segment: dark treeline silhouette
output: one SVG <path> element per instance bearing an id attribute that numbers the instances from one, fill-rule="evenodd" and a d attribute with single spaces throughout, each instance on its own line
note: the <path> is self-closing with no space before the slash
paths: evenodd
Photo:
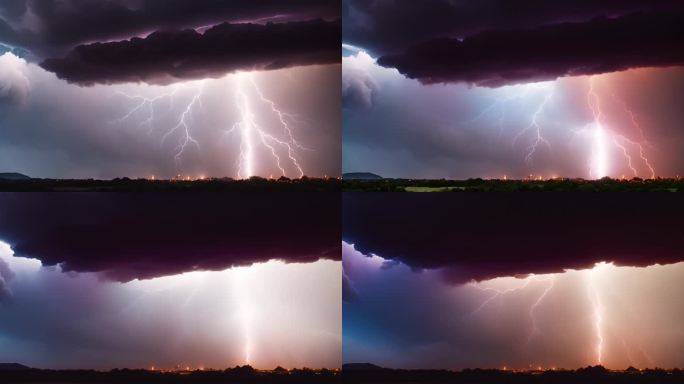
<path id="1" fill-rule="evenodd" d="M 246 180 L 237 180 L 229 178 L 185 179 L 160 180 L 119 178 L 109 180 L 87 179 L 37 179 L 33 178 L 23 179 L 0 178 L 0 191 L 160 191 L 164 190 L 181 191 L 199 190 L 218 191 L 340 191 L 342 182 L 336 178 L 315 178 L 303 177 L 299 179 L 291 179 L 284 177 L 276 179 L 269 179 L 258 177 L 253 177 Z"/>
<path id="2" fill-rule="evenodd" d="M 438 370 L 415 370 L 387 369 L 368 364 L 348 364 L 343 366 L 342 374 L 344 383 L 410 383 L 414 384 L 427 383 L 443 383 L 532 384 L 543 383 L 566 384 L 590 384 L 595 383 L 610 384 L 633 383 L 684 383 L 684 372 L 680 370 L 648 369 L 640 370 L 630 367 L 623 371 L 609 370 L 601 366 L 586 367 L 575 370 L 547 370 L 523 371 L 488 369 L 467 369 L 460 371 Z"/>
<path id="3" fill-rule="evenodd" d="M 86 384 L 109 383 L 115 384 L 132 383 L 142 383 L 146 384 L 163 383 L 273 383 L 293 384 L 324 383 L 341 383 L 340 371 L 324 369 L 316 370 L 306 368 L 287 370 L 280 367 L 270 371 L 256 370 L 249 366 L 237 367 L 223 370 L 162 371 L 157 370 L 129 369 L 115 369 L 108 371 L 82 370 L 48 370 L 27 368 L 19 370 L 6 370 L 0 369 L 0 383 L 32 384 L 43 383 L 75 384 L 80 383 Z"/>
<path id="4" fill-rule="evenodd" d="M 598 180 L 592 180 L 561 178 L 542 180 L 532 178 L 520 180 L 492 179 L 483 179 L 479 178 L 464 180 L 436 179 L 432 180 L 426 179 L 343 179 L 342 191 L 408 192 L 485 192 L 536 191 L 585 191 L 589 192 L 600 191 L 652 191 L 673 192 L 684 191 L 684 179 L 680 178 L 632 179 L 613 179 L 606 177 Z"/>

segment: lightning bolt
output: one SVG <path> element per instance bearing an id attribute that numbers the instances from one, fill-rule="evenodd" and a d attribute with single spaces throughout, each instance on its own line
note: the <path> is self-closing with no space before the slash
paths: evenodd
<path id="1" fill-rule="evenodd" d="M 254 175 L 255 153 L 255 145 L 259 143 L 266 148 L 283 176 L 287 174 L 281 157 L 276 147 L 280 147 L 286 152 L 290 165 L 296 169 L 298 176 L 302 177 L 304 173 L 296 154 L 295 148 L 306 149 L 295 139 L 288 120 L 297 121 L 292 115 L 286 113 L 279 109 L 275 102 L 265 97 L 250 73 L 238 73 L 235 97 L 235 103 L 241 117 L 225 134 L 230 134 L 236 132 L 240 133 L 240 151 L 238 159 L 238 178 L 248 178 Z M 247 85 L 251 86 L 251 90 L 258 97 L 259 101 L 267 105 L 272 113 L 276 116 L 283 131 L 284 138 L 280 138 L 264 129 L 257 121 L 247 89 Z"/>
<path id="2" fill-rule="evenodd" d="M 540 332 L 535 314 L 536 309 L 540 306 L 546 297 L 555 285 L 555 275 L 537 276 L 533 275 L 525 278 L 523 284 L 518 287 L 503 289 L 498 289 L 490 287 L 483 287 L 478 283 L 470 283 L 471 286 L 483 292 L 492 292 L 493 294 L 481 303 L 476 309 L 469 313 L 469 316 L 473 316 L 482 310 L 495 300 L 498 299 L 502 300 L 507 295 L 516 292 L 522 291 L 529 287 L 532 282 L 548 282 L 548 284 L 542 291 L 529 308 L 528 315 L 530 319 L 531 330 L 527 337 L 526 346 L 531 341 L 534 336 Z"/>
<path id="3" fill-rule="evenodd" d="M 589 272 L 588 297 L 593 310 L 593 316 L 594 328 L 596 335 L 596 343 L 595 348 L 596 360 L 598 364 L 602 364 L 603 358 L 603 348 L 604 344 L 603 327 L 603 314 L 604 308 L 600 298 L 600 296 L 596 287 L 596 275 L 597 269 L 601 267 L 604 263 L 602 263 Z"/>
<path id="4" fill-rule="evenodd" d="M 621 106 L 623 112 L 628 116 L 631 123 L 633 127 L 639 131 L 643 142 L 647 145 L 651 146 L 645 138 L 644 132 L 641 126 L 638 122 L 635 113 L 630 109 L 625 101 L 620 99 L 612 92 L 612 97 L 615 103 Z M 621 136 L 622 139 L 638 149 L 639 155 L 642 161 L 648 169 L 650 173 L 650 177 L 653 179 L 657 176 L 654 168 L 645 154 L 644 147 L 641 143 L 631 140 L 623 136 Z"/>
<path id="5" fill-rule="evenodd" d="M 243 72 L 228 76 L 218 81 L 225 81 L 233 75 L 236 80 L 234 102 L 240 118 L 224 133 L 228 134 L 239 133 L 239 151 L 237 158 L 237 178 L 248 178 L 257 174 L 257 162 L 260 150 L 265 149 L 283 177 L 293 172 L 299 177 L 304 177 L 304 172 L 297 152 L 301 150 L 312 150 L 303 146 L 295 137 L 293 125 L 306 123 L 294 115 L 283 111 L 274 100 L 267 97 L 255 80 L 252 73 Z M 116 93 L 133 103 L 124 114 L 110 122 L 114 124 L 121 124 L 134 119 L 141 119 L 138 126 L 147 127 L 150 134 L 154 132 L 160 124 L 160 118 L 173 116 L 172 125 L 162 134 L 160 143 L 162 147 L 169 139 L 178 138 L 173 156 L 176 162 L 180 162 L 188 147 L 193 146 L 201 150 L 199 141 L 193 136 L 192 131 L 199 125 L 197 120 L 203 116 L 198 113 L 203 107 L 202 102 L 206 79 L 193 86 L 186 84 L 178 84 L 171 86 L 164 92 L 153 97 L 125 93 L 121 91 Z M 256 109 L 258 103 L 265 107 L 274 117 L 275 127 L 267 127 L 261 124 Z M 192 90 L 191 98 L 185 100 L 180 112 L 173 114 L 174 104 L 179 102 L 181 90 Z M 167 104 L 164 113 L 158 113 L 163 104 Z"/>
<path id="6" fill-rule="evenodd" d="M 609 172 L 608 167 L 609 160 L 608 158 L 609 146 L 611 142 L 621 153 L 634 177 L 638 177 L 639 173 L 628 147 L 636 148 L 640 159 L 649 172 L 651 178 L 655 178 L 656 172 L 646 155 L 643 144 L 606 128 L 605 119 L 605 115 L 602 109 L 602 101 L 595 87 L 595 75 L 589 78 L 589 85 L 587 95 L 587 104 L 593 116 L 593 127 L 591 134 L 593 140 L 590 163 L 590 168 L 589 172 L 591 177 L 596 178 L 607 176 Z M 614 101 L 622 107 L 622 111 L 628 116 L 632 126 L 638 130 L 644 138 L 643 130 L 637 121 L 634 112 L 628 108 L 625 102 L 619 99 L 613 92 L 612 96 Z"/>
<path id="7" fill-rule="evenodd" d="M 492 294 L 479 304 L 468 316 L 476 315 L 496 300 L 501 304 L 506 295 L 522 292 L 531 289 L 533 283 L 547 283 L 536 297 L 527 310 L 530 323 L 529 331 L 524 346 L 528 346 L 535 336 L 541 333 L 537 319 L 536 312 L 555 287 L 558 274 L 551 274 L 547 275 L 532 275 L 525 278 L 521 285 L 504 289 L 482 286 L 482 283 L 469 283 L 470 287 Z M 605 307 L 598 286 L 598 282 L 602 272 L 610 268 L 613 264 L 599 263 L 590 270 L 583 272 L 586 280 L 586 291 L 587 299 L 590 305 L 592 328 L 595 338 L 595 342 L 592 348 L 592 354 L 597 364 L 603 364 L 605 356 L 605 315 Z M 640 345 L 638 350 L 648 359 Z"/>
<path id="8" fill-rule="evenodd" d="M 150 134 L 154 131 L 157 124 L 155 112 L 158 104 L 163 101 L 168 101 L 168 105 L 169 113 L 172 108 L 173 102 L 180 90 L 187 89 L 195 90 L 193 96 L 182 111 L 176 118 L 176 124 L 169 129 L 162 135 L 160 144 L 163 145 L 170 136 L 176 133 L 180 133 L 174 155 L 175 162 L 179 162 L 183 153 L 190 144 L 194 145 L 199 149 L 199 142 L 191 136 L 190 122 L 193 118 L 193 111 L 198 104 L 201 108 L 201 96 L 204 90 L 205 81 L 200 81 L 197 87 L 192 87 L 182 84 L 177 84 L 170 87 L 170 91 L 163 93 L 153 97 L 148 97 L 140 95 L 131 95 L 119 90 L 116 94 L 135 102 L 125 114 L 111 121 L 114 124 L 121 124 L 133 118 L 139 117 L 143 118 L 138 126 L 147 126 Z"/>
<path id="9" fill-rule="evenodd" d="M 554 88 L 551 89 L 544 97 L 542 101 L 536 109 L 532 116 L 532 118 L 529 125 L 516 135 L 514 139 L 514 145 L 521 136 L 525 134 L 529 131 L 533 131 L 534 136 L 532 144 L 527 149 L 527 153 L 525 157 L 525 161 L 528 165 L 532 165 L 532 158 L 540 145 L 544 144 L 550 149 L 551 147 L 549 141 L 544 138 L 542 134 L 542 129 L 538 121 L 539 117 L 543 112 L 548 104 L 551 100 L 554 93 Z"/>
<path id="10" fill-rule="evenodd" d="M 589 77 L 589 87 L 587 95 L 587 103 L 593 115 L 594 121 L 594 125 L 592 133 L 593 140 L 590 163 L 590 176 L 598 179 L 607 176 L 608 172 L 608 163 L 606 134 L 602 122 L 603 115 L 600 103 L 600 99 L 594 89 L 594 77 Z"/>
<path id="11" fill-rule="evenodd" d="M 178 162 L 181 156 L 189 144 L 194 144 L 199 150 L 200 148 L 199 142 L 191 136 L 188 120 L 193 118 L 192 112 L 195 105 L 199 105 L 201 108 L 201 97 L 203 90 L 203 84 L 193 97 L 181 114 L 177 124 L 166 132 L 162 137 L 162 145 L 170 135 L 178 131 L 181 132 L 176 149 L 176 153 L 173 158 Z"/>
<path id="12" fill-rule="evenodd" d="M 247 274 L 249 273 L 248 269 L 244 267 L 237 267 L 233 269 L 234 276 L 233 289 L 234 299 L 237 303 L 238 320 L 241 326 L 244 345 L 243 348 L 243 354 L 244 364 L 250 365 L 252 359 L 253 347 L 251 333 L 252 315 L 249 306 L 249 300 L 246 296 L 248 291 L 246 286 Z"/>
<path id="13" fill-rule="evenodd" d="M 534 315 L 535 311 L 543 301 L 550 291 L 554 288 L 555 284 L 555 279 L 552 275 L 551 277 L 549 277 L 550 284 L 544 289 L 542 293 L 532 305 L 529 310 L 529 314 L 532 326 L 532 330 L 528 336 L 526 344 L 529 344 L 534 336 L 535 335 L 541 333 L 537 325 L 536 316 Z"/>
<path id="14" fill-rule="evenodd" d="M 507 91 L 512 93 L 502 96 L 494 97 L 492 102 L 482 109 L 476 115 L 469 119 L 460 121 L 455 124 L 461 127 L 466 127 L 488 116 L 493 115 L 497 116 L 498 138 L 503 134 L 504 127 L 504 123 L 507 119 L 509 104 L 529 97 L 532 91 L 540 90 L 544 91 L 543 96 L 537 107 L 532 115 L 529 123 L 514 136 L 512 144 L 515 147 L 520 139 L 532 133 L 533 135 L 531 144 L 526 147 L 524 159 L 526 164 L 531 165 L 534 156 L 540 146 L 545 145 L 550 149 L 552 144 L 543 136 L 543 127 L 539 120 L 552 100 L 555 92 L 555 84 L 541 83 L 533 83 L 529 84 L 506 87 Z"/>

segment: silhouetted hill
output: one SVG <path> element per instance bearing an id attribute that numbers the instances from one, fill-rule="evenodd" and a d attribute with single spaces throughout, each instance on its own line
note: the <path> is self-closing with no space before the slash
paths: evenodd
<path id="1" fill-rule="evenodd" d="M 344 173 L 341 177 L 345 180 L 381 180 L 384 178 L 383 177 L 373 173 L 367 172 L 354 172 L 352 173 Z"/>
<path id="2" fill-rule="evenodd" d="M 0 173 L 0 180 L 29 180 L 32 178 L 28 176 L 20 173 Z"/>
<path id="3" fill-rule="evenodd" d="M 28 367 L 21 364 L 15 363 L 0 363 L 0 371 L 14 371 L 29 370 L 32 369 Z"/>
<path id="4" fill-rule="evenodd" d="M 367 371 L 378 370 L 382 370 L 383 368 L 379 366 L 369 363 L 349 363 L 343 365 L 343 371 L 352 370 L 363 370 Z"/>

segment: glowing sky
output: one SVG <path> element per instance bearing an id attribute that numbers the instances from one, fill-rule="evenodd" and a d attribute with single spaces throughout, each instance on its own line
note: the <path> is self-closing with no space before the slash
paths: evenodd
<path id="1" fill-rule="evenodd" d="M 23 0 L 0 6 L 0 172 L 21 172 L 34 177 L 68 178 L 167 177 L 177 176 L 246 178 L 252 176 L 272 177 L 335 176 L 340 175 L 339 7 L 328 0 L 308 0 L 304 2 L 263 1 L 257 4 L 246 1 L 221 2 L 202 0 L 190 4 L 182 1 L 160 2 L 153 0 L 101 1 L 43 1 Z"/>
<path id="2" fill-rule="evenodd" d="M 673 177 L 684 173 L 684 162 L 679 154 L 684 147 L 684 135 L 680 123 L 684 117 L 681 107 L 684 72 L 675 41 L 680 33 L 666 21 L 671 17 L 681 17 L 681 4 L 665 1 L 655 2 L 637 1 L 609 4 L 581 1 L 571 7 L 555 2 L 518 1 L 513 12 L 508 2 L 493 0 L 477 3 L 430 0 L 430 6 L 419 6 L 409 1 L 344 1 L 343 6 L 343 172 L 373 172 L 386 177 L 422 178 L 525 177 L 531 174 L 546 177 Z M 628 23 L 642 18 L 664 27 L 652 35 Z M 618 29 L 630 44 L 609 44 Z M 606 49 L 595 48 L 592 36 Z M 649 54 L 651 47 L 661 51 Z M 401 28 L 410 22 L 413 28 Z"/>
<path id="3" fill-rule="evenodd" d="M 14 257 L 9 245 L 0 244 L 0 361 L 14 361 L 39 368 L 85 368 L 110 369 L 115 367 L 142 368 L 206 367 L 221 368 L 246 364 L 270 370 L 278 365 L 285 367 L 338 367 L 340 363 L 341 328 L 341 266 L 339 261 L 323 260 L 308 264 L 287 264 L 276 261 L 212 272 L 193 272 L 125 283 L 112 282 L 95 273 L 62 272 L 59 267 L 42 267 L 38 260 Z"/>
<path id="4" fill-rule="evenodd" d="M 329 91 L 339 86 L 339 65 L 304 67 L 252 74 L 230 75 L 220 79 L 198 80 L 164 86 L 137 84 L 83 87 L 68 84 L 35 65 L 7 53 L 1 56 L 0 80 L 11 85 L 2 88 L 0 102 L 1 145 L 0 166 L 3 170 L 21 172 L 35 177 L 96 178 L 131 177 L 171 177 L 176 175 L 246 177 L 250 175 L 300 177 L 301 171 L 310 176 L 339 175 L 339 157 L 324 154 L 339 153 L 339 120 L 330 117 L 339 115 L 339 93 Z M 253 141 L 252 166 L 248 173 L 244 166 L 239 176 L 241 132 L 231 128 L 245 118 L 241 113 L 243 92 L 251 106 L 250 117 L 274 138 L 265 138 L 266 146 L 255 132 L 247 132 L 246 137 Z M 288 115 L 284 118 L 292 134 L 292 139 L 269 102 L 262 102 L 253 83 L 257 85 L 265 97 L 273 101 Z M 291 146 L 293 156 L 299 165 L 289 158 L 287 146 L 279 144 L 276 140 L 284 142 Z M 281 160 L 282 172 L 268 145 L 272 147 Z"/>
<path id="5" fill-rule="evenodd" d="M 599 363 L 609 368 L 623 369 L 629 366 L 671 368 L 684 366 L 684 357 L 681 346 L 684 342 L 684 307 L 680 304 L 684 289 L 680 283 L 684 275 L 684 263 L 643 268 L 617 267 L 610 264 L 600 264 L 592 269 L 520 278 L 502 277 L 476 283 L 450 284 L 443 279 L 439 270 L 416 271 L 399 262 L 390 262 L 378 256 L 368 257 L 354 250 L 352 245 L 343 242 L 343 269 L 349 285 L 343 307 L 343 362 L 371 362 L 382 366 L 401 368 L 539 368 L 576 368 Z"/>
<path id="6" fill-rule="evenodd" d="M 655 173 L 660 176 L 684 175 L 684 164 L 677 154 L 684 146 L 684 138 L 678 122 L 684 117 L 679 107 L 684 72 L 681 68 L 643 69 L 593 76 L 593 81 L 604 115 L 598 125 L 589 103 L 590 76 L 585 76 L 496 88 L 472 87 L 463 84 L 443 85 L 424 85 L 404 77 L 395 70 L 378 66 L 367 52 L 351 52 L 343 60 L 344 117 L 343 172 L 369 171 L 388 177 L 424 178 L 523 177 L 530 175 L 594 178 L 605 176 L 650 178 Z M 605 137 L 598 136 L 598 126 L 603 127 Z"/>

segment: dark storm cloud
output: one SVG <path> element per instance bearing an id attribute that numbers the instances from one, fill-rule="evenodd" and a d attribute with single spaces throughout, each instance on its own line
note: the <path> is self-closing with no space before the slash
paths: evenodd
<path id="1" fill-rule="evenodd" d="M 374 96 L 377 92 L 377 85 L 369 75 L 360 71 L 355 71 L 349 70 L 342 73 L 342 104 L 343 108 L 368 108 L 372 106 Z"/>
<path id="2" fill-rule="evenodd" d="M 525 82 L 551 80 L 559 77 L 607 73 L 641 67 L 660 67 L 684 65 L 684 52 L 680 49 L 684 44 L 684 12 L 635 14 L 614 19 L 600 18 L 581 23 L 567 23 L 530 29 L 486 31 L 461 40 L 445 38 L 434 39 L 411 47 L 402 54 L 380 57 L 378 63 L 383 66 L 396 68 L 407 77 L 418 79 L 423 83 L 460 82 L 492 87 Z"/>
<path id="3" fill-rule="evenodd" d="M 98 83 L 142 82 L 164 84 L 187 79 L 217 78 L 229 73 L 242 70 L 272 70 L 302 65 L 338 63 L 340 59 L 339 43 L 341 36 L 339 21 L 314 20 L 310 21 L 260 25 L 254 24 L 232 24 L 226 23 L 213 27 L 202 34 L 192 30 L 156 32 L 143 39 L 137 37 L 127 41 L 83 45 L 76 48 L 63 59 L 48 59 L 41 64 L 44 68 L 71 82 L 88 85 Z"/>
<path id="4" fill-rule="evenodd" d="M 679 223 L 684 211 L 684 205 L 677 196 L 639 196 L 627 194 L 517 194 L 513 195 L 463 194 L 362 194 L 346 193 L 343 199 L 343 239 L 365 254 L 373 253 L 387 259 L 397 260 L 417 269 L 444 268 L 448 280 L 457 283 L 508 276 L 562 272 L 566 269 L 588 269 L 598 262 L 613 262 L 617 265 L 644 266 L 684 261 L 684 230 Z"/>
<path id="5" fill-rule="evenodd" d="M 39 57 L 60 56 L 75 46 L 84 43 L 125 39 L 136 35 L 149 33 L 161 29 L 177 29 L 192 28 L 232 21 L 244 21 L 274 18 L 289 20 L 300 20 L 320 18 L 333 19 L 339 18 L 339 2 L 332 0 L 302 0 L 298 1 L 264 0 L 257 1 L 249 0 L 88 0 L 10 0 L 0 3 L 0 41 L 23 45 Z M 3 28 L 3 24 L 13 26 Z"/>
<path id="6" fill-rule="evenodd" d="M 340 260 L 339 232 L 340 214 L 339 195 L 321 193 L 257 194 L 11 194 L 0 194 L 0 239 L 10 245 L 17 256 L 36 258 L 46 265 L 61 264 L 63 271 L 100 272 L 112 279 L 126 281 L 137 278 L 150 278 L 197 270 L 218 270 L 276 259 L 288 262 L 313 262 L 319 259 Z"/>
<path id="7" fill-rule="evenodd" d="M 677 0 L 641 0 L 607 1 L 578 0 L 570 2 L 562 2 L 550 0 L 492 0 L 470 1 L 438 0 L 343 0 L 344 42 L 364 47 L 378 55 L 401 52 L 409 46 L 439 37 L 451 37 L 460 38 L 480 32 L 493 29 L 505 29 L 526 28 L 572 21 L 587 21 L 599 16 L 617 17 L 631 13 L 644 11 L 682 9 L 682 2 Z"/>

